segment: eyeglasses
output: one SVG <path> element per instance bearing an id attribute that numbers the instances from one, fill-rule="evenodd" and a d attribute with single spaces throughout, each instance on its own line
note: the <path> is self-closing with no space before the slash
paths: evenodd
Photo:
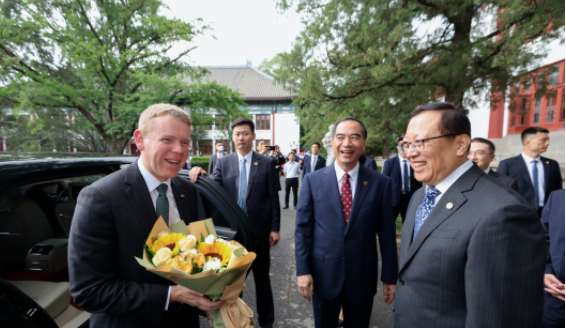
<path id="1" fill-rule="evenodd" d="M 415 140 L 409 143 L 410 142 L 403 142 L 398 144 L 400 152 L 404 154 L 408 151 L 410 145 L 413 150 L 421 152 L 425 149 L 425 142 L 428 141 L 440 138 L 459 135 L 457 134 L 448 134 L 450 135 L 445 135 L 434 137 L 423 139 L 421 139 Z"/>

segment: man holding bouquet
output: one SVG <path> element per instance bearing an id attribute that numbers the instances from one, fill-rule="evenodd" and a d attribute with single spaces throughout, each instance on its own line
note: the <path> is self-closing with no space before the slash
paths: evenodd
<path id="1" fill-rule="evenodd" d="M 197 308 L 206 312 L 218 309 L 223 305 L 223 301 L 212 302 L 202 295 L 182 286 L 171 286 L 171 282 L 148 271 L 137 263 L 133 257 L 143 257 L 143 244 L 160 215 L 170 226 L 182 220 L 187 224 L 197 220 L 197 188 L 188 180 L 176 177 L 188 157 L 191 132 L 191 121 L 189 115 L 175 105 L 157 104 L 149 107 L 141 114 L 138 128 L 134 134 L 137 147 L 141 152 L 140 158 L 125 169 L 101 179 L 82 190 L 79 196 L 70 233 L 68 255 L 70 290 L 76 304 L 91 313 L 90 327 L 199 327 Z"/>
<path id="2" fill-rule="evenodd" d="M 298 290 L 310 302 L 312 294 L 316 328 L 336 327 L 341 307 L 344 311 L 345 327 L 369 327 L 374 296 L 377 292 L 378 276 L 378 259 L 376 239 L 378 233 L 382 260 L 382 279 L 384 290 L 384 301 L 389 304 L 394 301 L 398 267 L 397 258 L 396 231 L 392 216 L 390 178 L 359 164 L 359 159 L 364 153 L 366 147 L 367 129 L 361 121 L 353 118 L 345 118 L 334 124 L 332 144 L 336 160 L 334 164 L 308 174 L 304 178 L 296 215 L 295 248 Z"/>

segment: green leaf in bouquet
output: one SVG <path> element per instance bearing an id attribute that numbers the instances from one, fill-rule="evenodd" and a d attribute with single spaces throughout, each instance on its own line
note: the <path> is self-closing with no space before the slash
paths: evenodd
<path id="1" fill-rule="evenodd" d="M 185 235 L 185 236 L 190 234 L 188 229 L 185 223 L 182 220 L 177 223 L 169 227 L 170 231 L 173 233 L 177 233 Z"/>
<path id="2" fill-rule="evenodd" d="M 201 232 L 200 236 L 200 240 L 201 238 L 200 242 L 205 242 L 205 238 Z"/>
<path id="3" fill-rule="evenodd" d="M 146 252 L 146 254 L 149 260 L 151 261 L 154 255 L 156 254 L 155 251 L 151 250 L 147 244 L 144 244 L 144 248 Z"/>
<path id="4" fill-rule="evenodd" d="M 152 242 L 153 243 L 154 243 L 159 239 L 157 237 L 153 237 L 151 238 Z"/>

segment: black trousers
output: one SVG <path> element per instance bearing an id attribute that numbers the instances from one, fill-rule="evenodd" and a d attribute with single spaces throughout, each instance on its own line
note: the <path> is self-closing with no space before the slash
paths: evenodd
<path id="1" fill-rule="evenodd" d="M 293 189 L 293 196 L 294 206 L 297 206 L 297 200 L 298 194 L 297 190 L 298 190 L 299 179 L 298 177 L 296 178 L 287 178 L 286 181 L 285 206 L 289 206 L 289 196 L 291 188 Z"/>
<path id="2" fill-rule="evenodd" d="M 270 269 L 270 256 L 269 235 L 267 238 L 263 237 L 259 241 L 257 246 L 254 250 L 256 253 L 256 258 L 248 272 L 253 271 L 253 275 L 256 288 L 256 297 L 259 326 L 269 328 L 273 326 L 274 320 L 274 303 L 269 273 Z"/>
<path id="3" fill-rule="evenodd" d="M 373 299 L 359 304 L 353 303 L 348 297 L 344 286 L 338 297 L 332 300 L 327 300 L 322 298 L 315 292 L 313 296 L 313 305 L 316 328 L 332 328 L 337 327 L 340 310 L 343 309 L 345 328 L 368 328 L 370 324 L 371 315 L 373 303 Z"/>
<path id="4" fill-rule="evenodd" d="M 560 306 L 556 305 L 560 303 L 552 295 L 545 291 L 545 304 L 543 317 L 542 324 L 542 328 L 560 328 L 565 326 L 565 306 L 563 301 Z"/>
<path id="5" fill-rule="evenodd" d="M 401 214 L 402 220 L 403 224 L 404 223 L 408 206 L 412 196 L 412 192 L 408 192 L 405 194 L 401 193 L 398 203 L 394 208 L 393 206 L 393 218 L 394 222 L 396 220 L 398 215 Z"/>

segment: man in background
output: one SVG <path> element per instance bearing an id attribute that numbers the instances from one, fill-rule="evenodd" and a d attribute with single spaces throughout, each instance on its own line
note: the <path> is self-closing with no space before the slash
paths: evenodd
<path id="1" fill-rule="evenodd" d="M 422 186 L 422 183 L 418 182 L 414 177 L 414 172 L 409 163 L 404 152 L 401 150 L 403 138 L 399 138 L 397 147 L 399 155 L 386 161 L 385 162 L 381 173 L 391 178 L 392 193 L 393 221 L 396 221 L 399 214 L 401 215 L 402 221 L 404 224 L 407 208 L 414 192 Z"/>
<path id="2" fill-rule="evenodd" d="M 215 152 L 211 157 L 209 162 L 208 171 L 209 172 L 213 172 L 218 159 L 224 156 L 224 150 L 225 150 L 222 142 L 221 141 L 217 141 L 215 147 Z"/>
<path id="3" fill-rule="evenodd" d="M 565 326 L 565 252 L 565 190 L 563 189 L 551 193 L 549 200 L 543 210 L 541 220 L 546 235 L 547 245 L 549 250 L 544 278 L 545 290 L 545 304 L 542 328 L 561 328 Z"/>
<path id="4" fill-rule="evenodd" d="M 518 156 L 507 159 L 500 162 L 497 172 L 511 177 L 517 180 L 519 188 L 519 193 L 535 210 L 540 216 L 544 206 L 551 192 L 562 189 L 562 179 L 558 163 L 554 160 L 539 155 L 546 152 L 550 144 L 548 130 L 540 127 L 529 127 L 521 133 L 521 139 L 524 147 L 522 153 Z"/>
<path id="5" fill-rule="evenodd" d="M 256 138 L 254 121 L 244 117 L 235 120 L 232 124 L 232 139 L 237 152 L 220 158 L 210 176 L 226 190 L 248 216 L 260 232 L 260 239 L 254 250 L 257 256 L 251 267 L 256 287 L 258 321 L 260 326 L 268 328 L 272 327 L 274 323 L 274 304 L 269 274 L 270 266 L 270 247 L 275 246 L 280 238 L 280 209 L 277 182 L 278 178 L 272 158 L 261 155 L 253 151 L 253 142 Z M 191 181 L 196 181 L 199 174 L 208 174 L 203 169 L 196 167 L 189 173 Z"/>
<path id="6" fill-rule="evenodd" d="M 303 165 L 303 181 L 305 175 L 309 173 L 320 169 L 326 167 L 326 159 L 319 155 L 320 149 L 320 143 L 314 142 L 311 147 L 312 154 L 305 159 Z"/>
<path id="7" fill-rule="evenodd" d="M 479 168 L 483 170 L 487 174 L 491 176 L 497 180 L 504 185 L 518 192 L 519 192 L 518 184 L 516 179 L 512 178 L 500 173 L 494 171 L 490 168 L 490 164 L 495 157 L 495 145 L 489 140 L 480 137 L 472 139 L 471 146 L 468 158 L 477 164 Z"/>

